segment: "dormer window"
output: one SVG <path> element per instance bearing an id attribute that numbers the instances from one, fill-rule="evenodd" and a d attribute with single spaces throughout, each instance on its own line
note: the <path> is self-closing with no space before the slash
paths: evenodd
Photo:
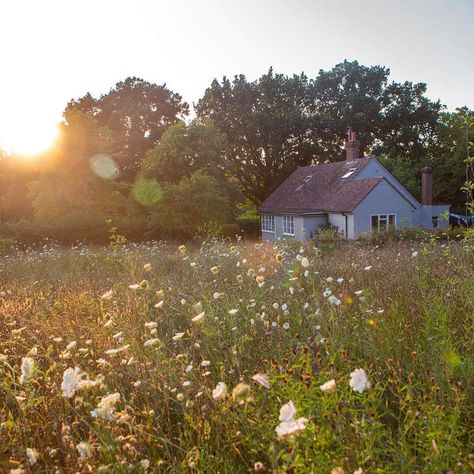
<path id="1" fill-rule="evenodd" d="M 302 182 L 296 189 L 296 191 L 301 190 L 305 183 L 307 183 L 312 177 L 312 175 L 309 175 L 305 177 Z"/>
<path id="2" fill-rule="evenodd" d="M 358 168 L 350 168 L 341 178 L 341 179 L 345 179 L 350 177 L 357 169 Z"/>

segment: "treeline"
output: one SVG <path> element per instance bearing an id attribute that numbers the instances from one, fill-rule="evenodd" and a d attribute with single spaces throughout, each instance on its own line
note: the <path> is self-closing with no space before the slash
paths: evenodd
<path id="1" fill-rule="evenodd" d="M 171 237 L 190 238 L 212 222 L 222 226 L 229 234 L 240 230 L 236 223 L 255 218 L 255 208 L 297 167 L 319 162 L 344 160 L 342 146 L 348 126 L 356 130 L 365 155 L 376 155 L 415 196 L 419 196 L 419 169 L 428 164 L 434 167 L 434 200 L 462 208 L 466 199 L 461 189 L 465 179 L 466 146 L 474 137 L 474 128 L 466 125 L 474 119 L 474 113 L 464 108 L 449 114 L 442 105 L 426 98 L 426 84 L 389 82 L 389 69 L 379 66 L 369 67 L 346 61 L 327 71 L 321 70 L 313 80 L 304 74 L 289 76 L 275 73 L 272 69 L 252 83 L 244 75 L 213 81 L 195 107 L 196 117 L 189 122 L 190 107 L 180 96 L 163 85 L 152 84 L 137 78 L 128 78 L 98 98 L 88 94 L 66 105 L 59 141 L 51 151 L 32 162 L 0 152 L 0 233 L 28 242 L 51 238 L 64 242 L 106 240 L 110 220 L 123 234 L 134 240 Z"/>

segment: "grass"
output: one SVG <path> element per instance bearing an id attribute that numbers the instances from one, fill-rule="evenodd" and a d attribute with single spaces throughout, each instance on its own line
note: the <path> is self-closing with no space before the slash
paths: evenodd
<path id="1" fill-rule="evenodd" d="M 0 472 L 250 472 L 381 473 L 444 472 L 462 473 L 474 471 L 474 258 L 472 246 L 464 242 L 325 243 L 305 248 L 282 242 L 277 245 L 212 241 L 184 249 L 170 244 L 116 245 L 112 248 L 48 248 L 11 253 L 0 260 Z M 307 418 L 305 426 L 292 436 L 276 437 L 280 408 L 291 400 L 296 408 L 295 418 Z M 62 394 L 63 373 L 77 366 L 91 385 L 79 387 L 70 399 Z M 351 372 L 363 368 L 372 386 L 359 394 L 350 386 Z M 102 398 L 115 392 L 121 396 L 115 405 L 94 414 Z M 219 401 L 211 395 L 218 382 L 225 382 L 229 393 Z M 251 379 L 255 373 L 265 374 L 271 384 L 269 389 Z M 22 374 L 22 357 L 34 363 L 34 372 Z M 334 378 L 336 390 L 324 393 L 319 386 Z M 191 320 L 200 313 L 201 321 Z"/>

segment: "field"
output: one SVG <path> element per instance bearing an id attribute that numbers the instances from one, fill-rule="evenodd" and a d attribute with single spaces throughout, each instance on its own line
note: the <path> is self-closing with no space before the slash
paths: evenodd
<path id="1" fill-rule="evenodd" d="M 118 238 L 111 247 L 62 249 L 54 247 L 9 253 L 0 259 L 0 472 L 175 472 L 238 473 L 250 472 L 373 473 L 463 473 L 474 472 L 474 259 L 472 246 L 465 242 L 428 240 L 423 242 L 322 242 L 317 247 L 280 243 L 276 245 L 211 240 L 200 244 L 123 244 Z"/>

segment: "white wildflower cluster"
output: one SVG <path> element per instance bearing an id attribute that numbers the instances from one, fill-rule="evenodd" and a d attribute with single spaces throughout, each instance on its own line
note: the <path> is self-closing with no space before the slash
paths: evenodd
<path id="1" fill-rule="evenodd" d="M 90 412 L 93 417 L 104 419 L 106 421 L 113 421 L 115 414 L 115 406 L 120 399 L 120 394 L 116 392 L 102 397 L 96 409 Z"/>
<path id="2" fill-rule="evenodd" d="M 294 435 L 301 431 L 305 429 L 308 422 L 308 418 L 301 417 L 296 420 L 294 418 L 296 414 L 296 407 L 291 399 L 289 402 L 281 407 L 279 417 L 280 424 L 276 428 L 275 430 L 279 439 L 287 436 Z"/>

